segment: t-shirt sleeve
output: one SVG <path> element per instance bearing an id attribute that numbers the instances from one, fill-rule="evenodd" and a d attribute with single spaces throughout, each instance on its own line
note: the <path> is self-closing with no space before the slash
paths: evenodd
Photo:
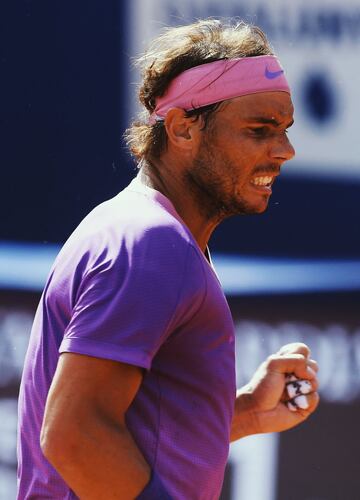
<path id="1" fill-rule="evenodd" d="M 156 353 L 169 336 L 174 326 L 173 318 L 176 317 L 180 302 L 190 300 L 194 293 L 194 284 L 197 279 L 185 280 L 189 259 L 194 253 L 191 245 L 172 229 L 166 228 L 158 228 L 147 231 L 141 238 L 122 242 L 116 252 L 104 248 L 86 271 L 77 289 L 73 294 L 75 297 L 71 319 L 66 329 L 59 352 L 71 352 L 124 362 L 149 369 Z M 191 290 L 186 289 L 187 283 L 191 284 Z"/>

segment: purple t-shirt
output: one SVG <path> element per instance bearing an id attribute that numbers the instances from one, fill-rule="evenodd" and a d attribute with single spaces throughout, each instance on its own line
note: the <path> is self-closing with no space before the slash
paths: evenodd
<path id="1" fill-rule="evenodd" d="M 137 177 L 128 187 L 114 198 L 98 206 L 82 222 L 63 247 L 52 268 L 36 314 L 24 368 L 19 400 L 18 468 L 19 484 L 18 499 L 43 498 L 66 499 L 77 498 L 41 453 L 39 438 L 47 394 L 58 362 L 59 353 L 70 352 L 125 362 L 147 369 L 142 384 L 126 416 L 128 427 L 149 465 L 157 474 L 173 499 L 211 500 L 219 498 L 229 447 L 229 436 L 235 397 L 234 329 L 230 312 L 216 274 L 169 200 L 160 193 L 144 185 Z"/>

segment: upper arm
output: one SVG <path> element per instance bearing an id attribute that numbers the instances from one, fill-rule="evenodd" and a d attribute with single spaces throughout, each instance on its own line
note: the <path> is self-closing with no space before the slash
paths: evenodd
<path id="1" fill-rule="evenodd" d="M 76 290 L 69 320 L 59 349 L 62 353 L 73 352 L 135 365 L 149 370 L 154 357 L 171 332 L 172 323 L 181 302 L 189 256 L 190 245 L 173 230 L 168 228 L 158 228 L 146 232 L 140 239 L 103 252 L 96 262 L 90 265 Z"/>
<path id="2" fill-rule="evenodd" d="M 45 411 L 42 433 L 42 443 L 49 442 L 49 434 L 51 437 L 50 441 L 61 439 L 70 433 L 75 434 L 74 429 L 88 426 L 97 425 L 97 420 L 101 419 L 112 425 L 116 425 L 120 427 L 125 424 L 124 415 L 139 389 L 142 379 L 142 370 L 138 367 L 115 361 L 71 353 L 65 353 L 60 356 L 57 369 L 48 396 Z"/>

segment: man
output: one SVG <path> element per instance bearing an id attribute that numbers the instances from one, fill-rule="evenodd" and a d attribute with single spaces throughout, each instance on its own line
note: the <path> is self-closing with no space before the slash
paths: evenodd
<path id="1" fill-rule="evenodd" d="M 308 347 L 301 343 L 284 346 L 261 365 L 250 382 L 235 394 L 234 330 L 230 312 L 211 262 L 207 246 L 211 233 L 222 220 L 230 215 L 260 213 L 267 208 L 272 185 L 283 163 L 295 154 L 285 132 L 293 121 L 293 106 L 284 73 L 260 29 L 242 24 L 232 25 L 210 20 L 169 30 L 156 41 L 142 60 L 144 68 L 140 99 L 148 111 L 144 121 L 135 123 L 126 134 L 130 148 L 139 161 L 139 175 L 128 188 L 90 213 L 66 242 L 51 271 L 35 318 L 21 386 L 19 412 L 19 498 L 146 499 L 212 499 L 219 498 L 230 441 L 250 434 L 285 430 L 305 420 L 318 405 L 316 362 L 310 359 Z"/>

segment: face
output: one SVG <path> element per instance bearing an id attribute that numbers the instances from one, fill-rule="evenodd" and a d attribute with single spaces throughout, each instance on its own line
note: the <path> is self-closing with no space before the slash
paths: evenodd
<path id="1" fill-rule="evenodd" d="M 289 94 L 282 92 L 266 92 L 236 98 L 222 103 L 202 133 L 200 143 L 194 155 L 192 167 L 185 173 L 188 186 L 195 191 L 203 209 L 208 217 L 221 219 L 234 214 L 254 214 L 263 212 L 267 207 L 272 191 L 272 186 L 279 173 L 282 164 L 294 156 L 294 150 L 287 136 L 287 130 L 293 122 L 293 106 Z"/>

